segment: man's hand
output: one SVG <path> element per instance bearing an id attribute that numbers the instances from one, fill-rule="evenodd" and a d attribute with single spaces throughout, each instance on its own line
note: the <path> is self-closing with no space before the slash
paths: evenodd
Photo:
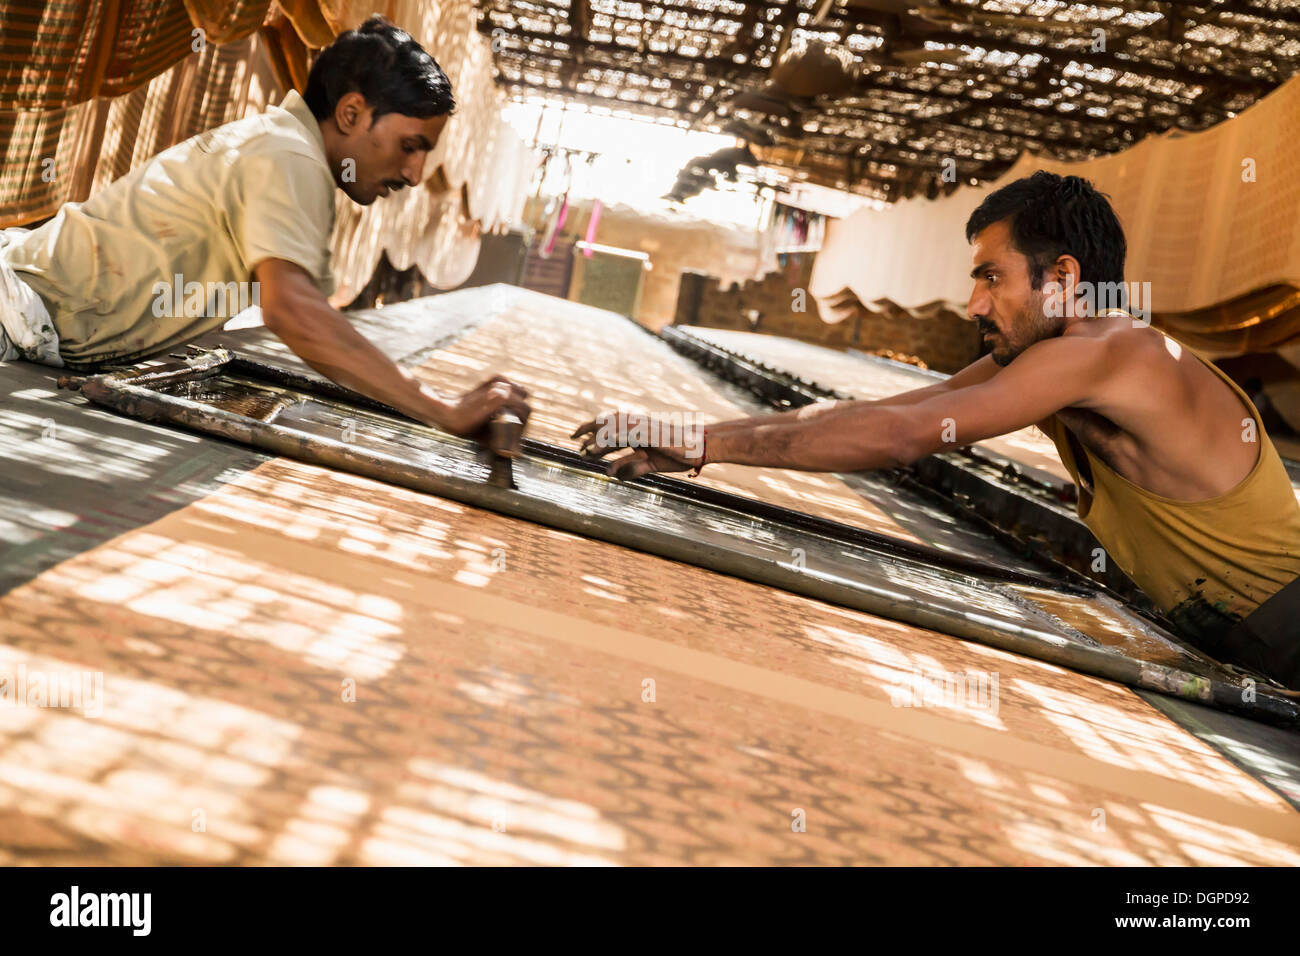
<path id="1" fill-rule="evenodd" d="M 588 458 L 599 459 L 615 451 L 628 450 L 627 454 L 606 463 L 609 474 L 620 479 L 636 478 L 649 473 L 668 473 L 697 469 L 703 466 L 705 458 L 703 425 L 685 425 L 637 412 L 610 411 L 602 414 L 580 426 L 571 437 L 580 440 L 580 452 Z"/>
<path id="2" fill-rule="evenodd" d="M 526 424 L 531 410 L 526 400 L 528 396 L 527 390 L 496 374 L 462 395 L 447 401 L 447 410 L 442 426 L 455 434 L 465 437 L 476 437 L 481 433 L 491 419 L 498 411 L 505 410 L 512 412 Z"/>
<path id="3" fill-rule="evenodd" d="M 260 285 L 261 306 L 264 324 L 309 366 L 339 384 L 394 407 L 415 420 L 461 435 L 475 437 L 498 410 L 507 409 L 526 422 L 529 411 L 524 390 L 498 375 L 458 397 L 444 397 L 395 364 L 356 330 L 341 313 L 332 308 L 306 271 L 292 262 L 271 258 L 258 263 L 253 271 Z"/>

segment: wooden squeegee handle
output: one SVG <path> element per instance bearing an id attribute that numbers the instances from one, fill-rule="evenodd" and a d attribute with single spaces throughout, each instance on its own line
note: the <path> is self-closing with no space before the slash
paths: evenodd
<path id="1" fill-rule="evenodd" d="M 522 441 L 524 422 L 512 412 L 504 411 L 494 416 L 488 425 L 488 446 L 493 454 L 509 459 L 519 458 L 522 453 Z"/>

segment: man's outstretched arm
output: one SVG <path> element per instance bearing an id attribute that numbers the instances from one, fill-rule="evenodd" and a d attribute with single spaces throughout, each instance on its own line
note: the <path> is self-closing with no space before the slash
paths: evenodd
<path id="1" fill-rule="evenodd" d="M 753 419 L 714 431 L 714 426 L 702 426 L 705 461 L 789 468 L 798 470 L 851 472 L 904 465 L 939 450 L 969 444 L 1033 424 L 1069 405 L 1088 407 L 1096 403 L 1113 363 L 1104 342 L 1089 338 L 1059 337 L 1033 345 L 1008 366 L 970 386 L 941 390 L 910 404 L 883 405 L 869 402 L 843 402 L 827 413 L 800 420 L 781 416 Z M 656 452 L 636 448 L 612 464 L 619 477 L 632 477 L 652 471 L 684 470 L 699 463 L 699 456 L 688 454 L 685 446 Z M 588 452 L 604 455 L 615 449 L 594 447 L 589 439 L 598 431 L 585 425 L 578 433 L 588 435 Z"/>
<path id="2" fill-rule="evenodd" d="M 801 424 L 780 423 L 721 433 L 716 441 L 706 426 L 707 461 L 773 466 L 819 471 L 855 471 L 903 465 L 940 450 L 969 444 L 1031 425 L 1067 406 L 1089 403 L 1108 370 L 1104 344 L 1093 339 L 1057 338 L 1035 344 L 1004 369 L 975 385 L 939 392 L 917 403 L 891 406 L 851 403 L 841 414 Z"/>
<path id="3" fill-rule="evenodd" d="M 710 424 L 708 428 L 711 435 L 741 430 L 758 425 L 773 425 L 779 423 L 808 422 L 821 416 L 842 414 L 857 407 L 868 406 L 874 407 L 904 405 L 913 405 L 960 388 L 968 387 L 985 381 L 998 372 L 998 367 L 987 354 L 946 379 L 924 387 L 903 392 L 880 399 L 864 400 L 830 400 L 818 402 L 789 411 Z"/>
<path id="4" fill-rule="evenodd" d="M 264 325 L 311 367 L 333 381 L 373 399 L 390 405 L 416 420 L 463 436 L 477 432 L 498 409 L 507 408 L 526 420 L 529 411 L 524 390 L 497 376 L 461 396 L 442 396 L 403 370 L 360 334 L 326 299 L 305 269 L 284 259 L 265 259 L 254 268 Z"/>

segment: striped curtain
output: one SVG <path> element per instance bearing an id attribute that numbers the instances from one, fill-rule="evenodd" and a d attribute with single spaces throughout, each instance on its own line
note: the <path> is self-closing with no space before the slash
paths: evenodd
<path id="1" fill-rule="evenodd" d="M 155 152 L 226 119 L 234 101 L 245 95 L 255 34 L 267 16 L 270 0 L 229 3 L 201 0 L 0 0 L 0 226 L 29 224 L 52 215 L 64 202 L 84 200 L 93 188 L 112 180 Z M 186 98 L 197 83 L 204 96 Z"/>
<path id="2" fill-rule="evenodd" d="M 183 0 L 0 0 L 0 226 L 32 225 L 54 214 L 64 202 L 83 200 L 160 151 L 191 136 L 278 103 L 289 88 L 303 90 L 314 52 L 377 11 L 414 35 L 445 68 L 453 82 L 459 106 L 428 164 L 426 188 L 407 191 L 391 202 L 364 210 L 339 197 L 339 222 L 334 239 L 336 279 L 342 295 L 365 286 L 383 252 L 403 268 L 416 264 L 430 283 L 443 288 L 459 283 L 474 268 L 482 232 L 502 228 L 519 217 L 536 158 L 502 119 L 487 42 L 477 34 L 472 0 Z"/>

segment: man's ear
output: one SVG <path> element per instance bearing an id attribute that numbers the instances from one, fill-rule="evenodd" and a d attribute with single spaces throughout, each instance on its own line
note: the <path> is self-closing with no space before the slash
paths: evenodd
<path id="1" fill-rule="evenodd" d="M 357 130 L 366 127 L 370 113 L 370 109 L 363 95 L 359 92 L 353 91 L 346 94 L 339 99 L 334 110 L 334 121 L 340 132 L 344 135 L 350 135 Z"/>
<path id="2" fill-rule="evenodd" d="M 1076 258 L 1068 254 L 1058 257 L 1054 265 L 1054 273 L 1057 281 L 1066 289 L 1077 289 L 1081 280 L 1081 266 Z"/>
<path id="3" fill-rule="evenodd" d="M 1058 316 L 1083 317 L 1084 313 L 1079 309 L 1079 297 L 1084 294 L 1079 288 L 1079 260 L 1069 255 L 1058 256 L 1048 271 L 1048 280 L 1044 287 L 1044 293 L 1050 292 L 1056 301 L 1053 314 Z"/>

